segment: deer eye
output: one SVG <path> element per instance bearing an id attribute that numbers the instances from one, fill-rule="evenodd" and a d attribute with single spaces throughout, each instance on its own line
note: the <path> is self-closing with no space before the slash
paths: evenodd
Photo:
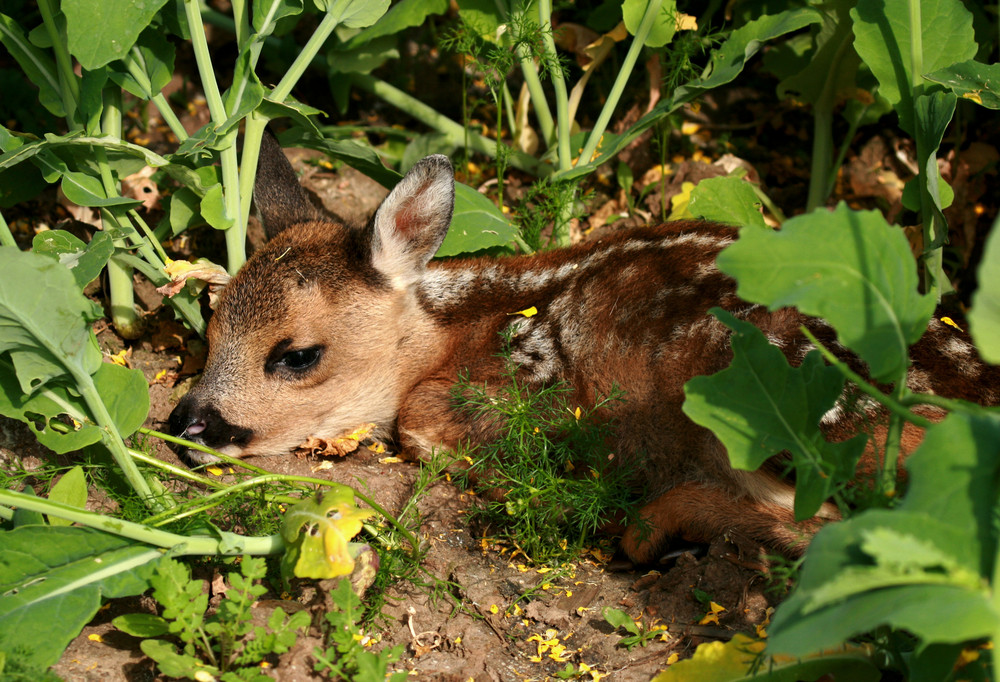
<path id="1" fill-rule="evenodd" d="M 299 349 L 287 350 L 288 342 L 282 342 L 272 353 L 266 368 L 268 372 L 282 371 L 296 373 L 302 373 L 316 365 L 322 354 L 323 346 L 315 346 Z"/>
<path id="2" fill-rule="evenodd" d="M 318 362 L 321 352 L 321 348 L 317 346 L 303 349 L 288 351 L 281 358 L 279 362 L 291 370 L 298 371 L 304 370 L 312 366 Z"/>

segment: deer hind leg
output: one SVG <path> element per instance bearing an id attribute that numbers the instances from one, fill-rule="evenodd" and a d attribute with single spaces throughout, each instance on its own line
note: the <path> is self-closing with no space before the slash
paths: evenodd
<path id="1" fill-rule="evenodd" d="M 796 523 L 792 510 L 786 506 L 748 496 L 734 497 L 732 493 L 709 483 L 692 481 L 678 485 L 645 505 L 639 510 L 639 519 L 629 525 L 623 536 L 622 547 L 629 558 L 636 563 L 650 563 L 663 553 L 671 537 L 679 537 L 691 542 L 710 542 L 719 536 L 732 535 L 745 537 L 768 545 L 790 557 L 800 556 L 817 530 L 836 514 L 825 508 L 818 516 Z"/>

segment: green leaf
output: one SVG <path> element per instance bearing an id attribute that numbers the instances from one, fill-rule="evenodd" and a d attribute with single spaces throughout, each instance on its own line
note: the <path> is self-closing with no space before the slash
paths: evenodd
<path id="1" fill-rule="evenodd" d="M 1000 288 L 1000 220 L 996 220 L 985 245 L 981 263 L 978 272 L 978 288 L 972 299 L 972 308 L 968 316 L 971 334 L 982 358 L 991 364 L 1000 364 L 1000 297 L 996 296 Z"/>
<path id="2" fill-rule="evenodd" d="M 796 592 L 778 608 L 769 631 L 769 651 L 800 655 L 832 646 L 883 624 L 909 631 L 921 639 L 923 645 L 958 643 L 992 635 L 1000 625 L 1000 616 L 994 608 L 991 584 L 997 547 L 994 511 L 1000 474 L 1000 414 L 991 411 L 971 414 L 956 412 L 929 429 L 921 446 L 907 461 L 911 488 L 896 510 L 872 510 L 822 529 L 812 541 Z"/>
<path id="3" fill-rule="evenodd" d="M 390 0 L 314 0 L 319 8 L 327 12 L 337 18 L 339 23 L 349 28 L 363 28 L 373 25 L 389 8 Z"/>
<path id="4" fill-rule="evenodd" d="M 733 331 L 730 341 L 734 357 L 730 367 L 711 376 L 695 377 L 686 383 L 683 411 L 696 423 L 710 429 L 725 444 L 732 467 L 754 471 L 769 458 L 785 450 L 792 454 L 798 476 L 794 516 L 799 520 L 812 517 L 837 485 L 852 474 L 865 443 L 864 437 L 834 444 L 825 440 L 819 427 L 821 417 L 833 406 L 843 389 L 844 378 L 836 368 L 826 365 L 817 351 L 809 353 L 798 368 L 790 367 L 781 351 L 769 343 L 763 333 L 751 324 L 737 319 L 722 309 L 713 308 L 711 312 Z"/>
<path id="5" fill-rule="evenodd" d="M 161 29 L 151 28 L 142 32 L 136 43 L 123 59 L 126 69 L 116 69 L 110 73 L 111 79 L 135 96 L 144 99 L 150 99 L 161 91 L 169 82 L 174 71 L 175 49 Z"/>
<path id="6" fill-rule="evenodd" d="M 644 44 L 646 47 L 655 48 L 663 47 L 671 41 L 676 31 L 677 14 L 676 0 L 663 0 L 659 10 Z M 625 0 L 621 5 L 624 24 L 630 35 L 635 36 L 650 0 Z"/>
<path id="7" fill-rule="evenodd" d="M 233 84 L 224 95 L 224 102 L 226 111 L 229 118 L 219 129 L 228 131 L 231 127 L 236 126 L 262 103 L 266 91 L 252 68 L 250 51 L 245 51 L 239 56 L 234 71 Z"/>
<path id="8" fill-rule="evenodd" d="M 93 382 L 115 424 L 123 438 L 130 436 L 144 423 L 149 411 L 149 388 L 141 371 L 137 369 L 131 369 L 110 363 L 102 363 L 99 369 L 93 376 Z"/>
<path id="9" fill-rule="evenodd" d="M 443 14 L 448 11 L 448 0 L 402 0 L 391 6 L 389 10 L 376 22 L 358 33 L 344 43 L 343 49 L 350 50 L 380 37 L 389 36 L 396 37 L 403 29 L 424 25 L 430 15 Z"/>
<path id="10" fill-rule="evenodd" d="M 972 15 L 959 0 L 919 0 L 921 21 L 921 73 L 914 74 L 911 53 L 911 26 L 908 2 L 887 3 L 882 0 L 858 0 L 856 7 L 851 10 L 856 50 L 878 80 L 880 93 L 889 100 L 898 113 L 901 125 L 908 133 L 915 134 L 914 106 L 918 95 L 913 86 L 918 77 L 973 58 L 977 50 L 973 28 Z"/>
<path id="11" fill-rule="evenodd" d="M 85 509 L 88 495 L 86 479 L 83 470 L 80 466 L 76 466 L 62 476 L 49 492 L 48 499 L 68 505 Z M 69 526 L 73 522 L 56 516 L 51 516 L 48 523 L 53 526 Z"/>
<path id="12" fill-rule="evenodd" d="M 699 645 L 690 659 L 677 662 L 654 678 L 652 682 L 809 682 L 831 678 L 856 682 L 876 682 L 881 679 L 881 673 L 871 659 L 868 648 L 847 645 L 839 649 L 802 660 L 780 660 L 761 658 L 765 643 L 738 632 L 729 642 L 713 641 Z"/>
<path id="13" fill-rule="evenodd" d="M 881 214 L 874 211 L 852 211 L 841 203 L 833 212 L 815 212 L 788 220 L 778 232 L 753 229 L 742 230 L 738 241 L 723 251 L 718 258 L 719 269 L 738 280 L 738 295 L 746 300 L 767 305 L 771 310 L 794 305 L 805 314 L 823 318 L 837 330 L 839 340 L 868 363 L 873 379 L 892 382 L 902 376 L 908 364 L 908 349 L 924 332 L 935 305 L 934 296 L 918 294 L 916 267 L 902 231 L 887 224 Z"/>
<path id="14" fill-rule="evenodd" d="M 354 500 L 354 492 L 348 485 L 329 488 L 323 496 L 301 502 L 289 509 L 283 522 L 281 533 L 289 547 L 283 559 L 283 566 L 287 575 L 312 578 L 330 578 L 348 575 L 354 570 L 354 558 L 350 552 L 349 541 L 361 530 L 363 520 L 375 514 L 372 510 L 362 510 L 356 507 Z"/>
<path id="15" fill-rule="evenodd" d="M 382 164 L 377 153 L 369 147 L 364 146 L 352 140 L 338 140 L 321 137 L 301 128 L 294 128 L 278 137 L 281 147 L 302 147 L 321 151 L 345 163 L 390 189 L 398 183 L 402 176 Z"/>
<path id="16" fill-rule="evenodd" d="M 79 527 L 26 526 L 1 534 L 0 551 L 0 619 L 3 623 L 3 640 L 8 651 L 16 647 L 29 651 L 22 663 L 43 668 L 54 664 L 66 646 L 95 615 L 103 598 L 114 598 L 140 594 L 148 588 L 148 579 L 154 563 L 163 556 L 160 550 L 112 535 Z"/>
<path id="17" fill-rule="evenodd" d="M 62 0 L 61 7 L 66 16 L 68 48 L 85 69 L 96 69 L 118 59 L 122 59 L 167 0 L 149 0 L 142 2 L 131 0 L 103 0 L 97 3 L 87 0 Z"/>
<path id="18" fill-rule="evenodd" d="M 762 203 L 748 181 L 734 177 L 717 177 L 701 181 L 691 192 L 688 210 L 692 216 L 741 227 L 746 226 L 767 227 L 761 212 Z"/>
<path id="19" fill-rule="evenodd" d="M 963 99 L 969 100 L 990 109 L 1000 109 L 1000 64 L 984 64 L 971 60 L 957 63 L 924 76 L 927 80 L 941 84 L 948 88 L 957 96 Z"/>
<path id="20" fill-rule="evenodd" d="M 623 628 L 630 633 L 634 635 L 638 635 L 640 631 L 632 617 L 622 610 L 611 607 L 606 607 L 603 612 L 603 616 L 605 620 L 616 629 Z"/>
<path id="21" fill-rule="evenodd" d="M 455 183 L 455 206 L 450 228 L 436 256 L 440 257 L 451 256 L 509 244 L 514 238 L 515 228 L 488 198 L 467 185 Z"/>
<path id="22" fill-rule="evenodd" d="M 48 53 L 31 44 L 18 23 L 7 15 L 0 13 L 0 41 L 17 62 L 23 72 L 39 89 L 39 100 L 46 109 L 56 116 L 65 117 L 66 113 L 61 94 L 55 63 Z"/>
<path id="23" fill-rule="evenodd" d="M 120 630 L 130 635 L 147 639 L 161 636 L 169 633 L 169 623 L 161 617 L 154 614 L 134 613 L 122 615 L 112 619 L 112 624 Z"/>
<path id="24" fill-rule="evenodd" d="M 200 197 L 188 188 L 184 187 L 175 192 L 170 196 L 168 205 L 169 221 L 171 228 L 171 236 L 176 236 L 185 230 L 199 224 L 205 224 L 200 212 Z"/>
<path id="25" fill-rule="evenodd" d="M 47 230 L 36 235 L 32 242 L 32 249 L 36 253 L 52 257 L 70 270 L 78 286 L 81 290 L 98 276 L 114 252 L 114 245 L 110 235 L 105 232 L 96 232 L 89 245 L 68 232 L 60 230 Z"/>
<path id="26" fill-rule="evenodd" d="M 222 184 L 216 184 L 208 189 L 205 194 L 200 203 L 200 211 L 202 216 L 213 228 L 222 230 L 227 229 L 235 223 L 234 218 L 228 215 L 227 209 L 224 197 Z"/>
<path id="27" fill-rule="evenodd" d="M 399 53 L 397 46 L 398 42 L 398 36 L 384 36 L 362 44 L 351 50 L 331 50 L 327 55 L 327 62 L 329 69 L 329 73 L 369 73 L 391 59 L 398 59 Z"/>
<path id="28" fill-rule="evenodd" d="M 285 17 L 299 15 L 303 9 L 303 0 L 258 0 L 252 4 L 252 22 L 255 30 L 262 36 L 270 35 L 274 30 L 276 23 Z"/>
<path id="29" fill-rule="evenodd" d="M 204 663 L 194 655 L 181 654 L 174 645 L 162 640 L 154 639 L 145 639 L 140 643 L 140 647 L 145 654 L 155 661 L 160 672 L 164 675 L 175 678 L 200 679 L 194 675 L 200 673 L 212 679 L 216 679 L 221 673 L 219 669 Z"/>
<path id="30" fill-rule="evenodd" d="M 68 171 L 63 174 L 62 179 L 61 189 L 68 200 L 80 206 L 100 207 L 121 206 L 133 207 L 141 205 L 142 201 L 121 197 L 107 197 L 105 190 L 99 179 L 90 175 L 73 171 Z"/>
<path id="31" fill-rule="evenodd" d="M 81 372 L 93 374 L 101 364 L 101 354 L 88 323 L 101 317 L 101 311 L 79 291 L 70 271 L 49 257 L 2 246 L 0 250 L 0 270 L 4 275 L 0 280 L 0 352 L 10 351 L 22 390 L 28 394 L 54 377 L 65 374 L 70 366 Z"/>

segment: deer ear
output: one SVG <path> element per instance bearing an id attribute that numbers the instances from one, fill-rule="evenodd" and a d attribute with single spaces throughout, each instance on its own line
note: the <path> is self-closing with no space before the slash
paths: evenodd
<path id="1" fill-rule="evenodd" d="M 294 171 L 277 141 L 270 133 L 265 131 L 262 139 L 255 182 L 253 199 L 263 224 L 267 238 L 271 239 L 282 231 L 293 225 L 321 218 L 319 211 L 311 204 Z"/>
<path id="2" fill-rule="evenodd" d="M 452 164 L 444 155 L 433 155 L 425 158 L 412 167 L 378 208 L 373 219 L 372 253 L 374 266 L 391 280 L 396 288 L 403 288 L 416 281 L 443 241 L 450 225 L 454 206 L 454 182 Z"/>

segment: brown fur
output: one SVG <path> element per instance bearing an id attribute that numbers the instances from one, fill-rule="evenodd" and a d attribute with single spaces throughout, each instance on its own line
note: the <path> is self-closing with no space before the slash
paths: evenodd
<path id="1" fill-rule="evenodd" d="M 476 384 L 497 385 L 505 367 L 499 355 L 502 331 L 513 330 L 510 351 L 523 381 L 540 385 L 566 381 L 575 402 L 586 407 L 618 387 L 626 398 L 599 415 L 616 423 L 615 454 L 637 465 L 646 499 L 640 514 L 652 531 L 625 530 L 623 548 L 634 561 L 653 560 L 670 536 L 704 541 L 729 532 L 763 542 L 789 553 L 798 553 L 823 519 L 792 521 L 793 486 L 776 475 L 777 464 L 752 472 L 734 470 L 721 443 L 682 414 L 683 384 L 693 376 L 718 372 L 730 363 L 729 332 L 706 311 L 717 305 L 759 326 L 796 366 L 812 347 L 798 330 L 804 323 L 829 347 L 839 348 L 829 326 L 789 309 L 770 311 L 737 299 L 733 282 L 714 267 L 715 255 L 737 236 L 732 228 L 700 222 L 683 222 L 620 232 L 594 242 L 527 257 L 429 262 L 447 231 L 453 198 L 450 165 L 441 157 L 428 157 L 404 178 L 364 229 L 318 220 L 297 186 L 287 187 L 292 175 L 274 141 L 265 141 L 256 197 L 263 216 L 281 227 L 229 285 L 209 326 L 210 353 L 204 379 L 171 414 L 171 429 L 233 454 L 284 454 L 311 435 L 334 435 L 374 421 L 383 437 L 396 438 L 404 454 L 423 458 L 434 448 L 489 440 L 497 426 L 456 409 L 451 394 L 460 371 Z M 911 383 L 925 390 L 996 404 L 999 370 L 984 366 L 958 333 L 935 323 L 914 354 L 919 364 L 911 374 Z M 852 436 L 860 425 L 858 415 L 849 410 L 829 414 L 824 427 L 835 441 Z M 919 430 L 906 430 L 906 450 L 919 443 Z M 516 314 L 531 306 L 540 312 L 531 318 Z M 295 369 L 315 352 L 315 363 Z M 822 518 L 834 518 L 835 511 L 824 508 Z"/>

